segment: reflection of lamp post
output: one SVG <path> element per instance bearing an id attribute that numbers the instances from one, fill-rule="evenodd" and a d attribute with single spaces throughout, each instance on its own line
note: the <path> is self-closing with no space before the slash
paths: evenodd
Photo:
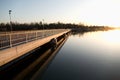
<path id="1" fill-rule="evenodd" d="M 12 26 L 11 15 L 12 10 L 9 10 L 9 14 L 10 20 L 10 27 L 12 33 Z"/>

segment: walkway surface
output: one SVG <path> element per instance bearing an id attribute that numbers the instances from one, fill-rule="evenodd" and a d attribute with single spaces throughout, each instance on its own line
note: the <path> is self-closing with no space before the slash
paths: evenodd
<path id="1" fill-rule="evenodd" d="M 59 37 L 59 36 L 64 34 L 70 31 L 69 29 L 54 29 L 52 30 L 45 30 L 29 31 L 24 31 L 14 32 L 0 33 L 0 66 L 1 66 L 19 57 L 32 50 L 50 41 L 51 39 Z"/>

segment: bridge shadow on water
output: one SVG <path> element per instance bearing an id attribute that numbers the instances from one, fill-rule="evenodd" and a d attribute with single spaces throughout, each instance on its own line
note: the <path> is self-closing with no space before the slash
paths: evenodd
<path id="1" fill-rule="evenodd" d="M 42 75 L 43 73 L 47 68 L 51 61 L 55 56 L 56 54 L 65 42 L 67 40 L 67 36 L 66 38 L 63 38 L 63 36 L 61 36 L 57 38 L 58 41 L 56 46 L 52 47 L 54 46 L 50 43 L 52 42 L 45 43 L 47 44 L 41 46 L 30 52 L 26 54 L 21 57 L 18 58 L 13 61 L 11 61 L 11 62 L 4 65 L 0 67 L 0 80 L 24 80 L 35 79 L 38 72 L 39 72 L 39 76 L 40 74 Z"/>

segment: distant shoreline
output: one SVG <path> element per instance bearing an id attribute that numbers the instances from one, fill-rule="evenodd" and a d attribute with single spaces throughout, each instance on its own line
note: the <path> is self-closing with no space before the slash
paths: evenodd
<path id="1" fill-rule="evenodd" d="M 21 31 L 36 30 L 44 30 L 48 29 L 46 30 L 53 29 L 72 29 L 74 32 L 74 30 L 77 31 L 75 30 L 80 31 L 93 31 L 104 30 L 117 29 L 114 27 L 100 26 L 89 26 L 82 24 L 76 24 L 66 23 L 68 24 L 57 22 L 59 23 L 54 23 L 46 24 L 48 23 L 43 24 L 42 22 L 38 23 L 33 23 L 29 24 L 23 23 L 25 24 L 16 23 L 8 24 L 10 23 L 4 24 L 6 23 L 1 23 L 0 26 L 0 32 L 6 32 L 17 31 Z"/>

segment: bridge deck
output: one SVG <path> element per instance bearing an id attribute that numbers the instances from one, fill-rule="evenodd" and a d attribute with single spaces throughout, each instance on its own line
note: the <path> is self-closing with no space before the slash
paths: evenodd
<path id="1" fill-rule="evenodd" d="M 19 32 L 5 33 L 1 33 L 0 36 L 0 66 L 1 66 L 19 57 L 32 50 L 48 42 L 52 39 L 64 34 L 70 31 L 69 29 L 55 29 L 53 30 L 45 30 L 33 31 L 29 31 L 23 32 L 25 31 Z"/>
<path id="2" fill-rule="evenodd" d="M 20 32 L 15 31 L 11 33 L 11 32 L 4 33 L 0 33 L 0 50 L 12 47 L 18 45 L 28 42 L 34 41 L 35 40 L 44 38 L 52 35 L 60 33 L 67 30 L 63 29 L 57 29 L 59 30 L 55 29 L 53 30 L 44 30 L 30 31 L 18 31 Z"/>

